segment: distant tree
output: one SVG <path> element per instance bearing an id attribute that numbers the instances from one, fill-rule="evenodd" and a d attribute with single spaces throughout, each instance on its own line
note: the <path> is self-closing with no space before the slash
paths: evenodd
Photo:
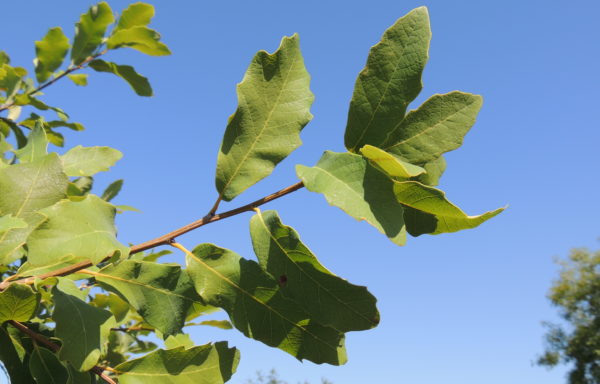
<path id="1" fill-rule="evenodd" d="M 547 348 L 545 352 L 538 360 L 538 364 L 549 367 L 553 367 L 563 363 L 572 364 L 573 367 L 568 376 L 568 384 L 600 384 L 600 251 L 593 252 L 583 249 L 576 249 L 571 252 L 568 260 L 558 261 L 561 265 L 560 277 L 553 285 L 549 293 L 549 297 L 553 304 L 559 307 L 561 316 L 568 323 L 564 326 L 546 323 L 549 330 L 546 336 Z"/>

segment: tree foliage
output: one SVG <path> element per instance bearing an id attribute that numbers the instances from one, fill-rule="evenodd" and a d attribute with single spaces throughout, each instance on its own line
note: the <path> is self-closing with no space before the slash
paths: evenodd
<path id="1" fill-rule="evenodd" d="M 553 284 L 549 294 L 549 298 L 553 304 L 559 308 L 561 316 L 565 321 L 566 325 L 561 325 L 546 323 L 549 330 L 546 336 L 547 348 L 544 354 L 538 359 L 538 364 L 549 367 L 553 367 L 565 362 L 573 367 L 569 370 L 568 380 L 570 384 L 600 384 L 600 251 L 593 252 L 583 249 L 574 249 L 566 261 L 560 261 L 561 267 L 560 276 Z"/>
<path id="2" fill-rule="evenodd" d="M 437 234 L 473 228 L 501 212 L 503 208 L 469 217 L 435 187 L 446 167 L 442 154 L 460 147 L 481 106 L 481 96 L 458 92 L 433 96 L 414 111 L 405 112 L 422 89 L 421 76 L 427 60 L 431 34 L 426 7 L 415 9 L 392 25 L 369 53 L 366 65 L 359 75 L 349 109 L 345 138 L 347 153 L 325 152 L 314 166 L 297 165 L 298 183 L 227 212 L 218 212 L 220 200 L 230 201 L 270 174 L 278 164 L 301 145 L 300 133 L 312 119 L 310 108 L 314 98 L 297 35 L 283 38 L 275 53 L 257 52 L 237 89 L 238 107 L 227 123 L 217 159 L 216 180 L 217 199 L 205 217 L 155 239 L 131 246 L 117 237 L 115 222 L 117 214 L 132 207 L 111 204 L 124 184 L 119 179 L 97 195 L 94 190 L 94 176 L 113 167 L 123 155 L 114 148 L 76 146 L 60 155 L 48 147 L 66 144 L 60 128 L 82 131 L 84 125 L 71 121 L 66 111 L 42 102 L 42 91 L 64 78 L 85 87 L 89 70 L 122 77 L 140 97 L 154 94 L 149 81 L 131 66 L 105 60 L 112 50 L 129 48 L 154 57 L 171 54 L 158 33 L 149 27 L 155 8 L 145 3 L 133 3 L 117 16 L 106 2 L 100 2 L 81 15 L 71 39 L 57 26 L 35 43 L 34 80 L 25 68 L 11 65 L 8 54 L 0 52 L 0 337 L 0 357 L 13 383 L 90 383 L 98 381 L 129 383 L 224 383 L 234 374 L 241 354 L 223 340 L 196 347 L 186 332 L 189 326 L 213 326 L 232 329 L 301 360 L 338 365 L 346 363 L 345 332 L 373 329 L 380 321 L 375 298 L 365 287 L 354 285 L 326 268 L 277 211 L 260 211 L 259 206 L 305 187 L 358 220 L 364 220 L 398 245 L 404 244 L 408 235 Z M 188 231 L 245 212 L 252 212 L 250 234 L 257 261 L 220 246 L 207 243 L 187 248 L 174 240 Z M 164 245 L 185 256 L 180 263 L 163 263 L 158 259 L 169 252 Z M 229 321 L 202 320 L 201 316 L 222 309 L 229 315 Z"/>

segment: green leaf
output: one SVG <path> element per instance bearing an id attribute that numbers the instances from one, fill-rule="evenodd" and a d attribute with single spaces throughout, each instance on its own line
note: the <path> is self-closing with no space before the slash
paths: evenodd
<path id="1" fill-rule="evenodd" d="M 28 239 L 29 256 L 28 261 L 34 265 L 47 265 L 62 259 L 68 255 L 75 255 L 78 261 L 83 260 L 90 260 L 93 264 L 97 264 L 105 258 L 113 255 L 119 251 L 122 257 L 128 254 L 128 249 L 116 240 L 116 229 L 114 225 L 115 207 L 94 195 L 87 195 L 83 200 L 79 201 L 64 200 L 50 207 L 40 211 L 46 218 L 44 222 L 32 232 Z"/>
<path id="2" fill-rule="evenodd" d="M 76 25 L 76 31 L 71 54 L 71 60 L 74 65 L 79 65 L 95 52 L 102 43 L 107 27 L 114 22 L 114 16 L 109 4 L 105 2 L 101 2 L 89 8 L 87 13 L 82 14 L 80 20 Z"/>
<path id="3" fill-rule="evenodd" d="M 65 197 L 68 179 L 62 170 L 62 165 L 59 158 L 56 154 L 51 154 L 30 163 L 18 164 L 0 169 L 0 217 L 10 214 L 27 222 L 27 228 L 13 229 L 0 233 L 0 264 L 5 264 L 13 260 L 15 256 L 19 256 L 19 250 L 32 230 L 43 221 L 44 217 L 36 211 L 52 205 Z"/>
<path id="4" fill-rule="evenodd" d="M 99 172 L 106 171 L 122 158 L 122 153 L 115 149 L 108 147 L 84 147 L 80 145 L 70 150 L 61 157 L 64 167 L 65 173 L 69 176 L 91 176 Z"/>
<path id="5" fill-rule="evenodd" d="M 119 365 L 114 368 L 117 373 L 120 384 L 162 384 L 166 382 L 173 384 L 221 384 L 227 382 L 235 371 L 239 362 L 239 351 L 234 348 L 228 348 L 226 341 L 186 349 L 182 347 L 165 350 L 158 350 L 140 358 L 129 361 Z"/>
<path id="6" fill-rule="evenodd" d="M 71 123 L 61 120 L 57 121 L 51 121 L 47 122 L 47 125 L 51 128 L 62 127 L 66 127 L 75 131 L 83 131 L 84 129 L 83 125 L 79 123 L 75 123 L 71 122 Z"/>
<path id="7" fill-rule="evenodd" d="M 234 326 L 248 337 L 253 338 L 270 346 L 284 350 L 300 360 L 307 359 L 313 362 L 340 365 L 346 362 L 344 343 L 344 335 L 333 329 L 316 323 L 293 301 L 284 297 L 277 282 L 263 271 L 256 262 L 244 259 L 234 252 L 209 244 L 200 244 L 186 258 L 189 273 L 199 294 L 207 304 L 223 308 L 228 314 Z"/>
<path id="8" fill-rule="evenodd" d="M 382 147 L 386 151 L 394 154 L 411 163 L 421 165 L 436 159 L 443 153 L 456 149 L 462 144 L 463 138 L 475 122 L 476 117 L 482 105 L 482 97 L 477 95 L 455 91 L 444 95 L 434 95 L 422 104 L 417 110 L 411 111 L 390 135 Z"/>
<path id="9" fill-rule="evenodd" d="M 89 372 L 80 372 L 75 369 L 69 364 L 67 364 L 67 368 L 69 376 L 68 380 L 67 380 L 66 384 L 96 384 L 95 375 Z"/>
<path id="10" fill-rule="evenodd" d="M 229 119 L 218 157 L 216 179 L 217 190 L 224 200 L 229 201 L 251 186 L 269 175 L 277 164 L 301 144 L 299 133 L 312 118 L 309 110 L 314 98 L 309 88 L 310 76 L 306 70 L 300 50 L 298 35 L 284 37 L 278 50 L 272 54 L 260 50 L 252 61 L 241 83 L 237 85 L 238 109 Z"/>
<path id="11" fill-rule="evenodd" d="M 122 321 L 127 320 L 127 315 L 129 312 L 130 306 L 127 302 L 122 299 L 117 295 L 109 292 L 108 294 L 96 294 L 91 302 L 91 304 L 101 308 L 108 308 L 115 318 L 116 321 L 119 325 Z"/>
<path id="12" fill-rule="evenodd" d="M 139 96 L 152 96 L 153 92 L 150 84 L 147 78 L 137 73 L 133 67 L 126 65 L 119 65 L 112 62 L 108 62 L 101 60 L 93 60 L 88 64 L 91 68 L 98 72 L 112 73 L 124 79 Z"/>
<path id="13" fill-rule="evenodd" d="M 4 90 L 6 93 L 7 102 L 11 100 L 19 89 L 22 81 L 21 79 L 22 77 L 16 68 L 12 67 L 7 64 L 3 64 L 0 68 L 0 90 Z"/>
<path id="14" fill-rule="evenodd" d="M 434 186 L 438 185 L 440 179 L 444 172 L 446 168 L 446 162 L 443 156 L 440 157 L 427 163 L 422 166 L 426 171 L 426 173 L 419 176 L 417 179 L 420 182 L 427 185 Z"/>
<path id="15" fill-rule="evenodd" d="M 22 322 L 31 319 L 36 313 L 40 297 L 29 286 L 20 284 L 12 283 L 4 291 L 0 292 L 0 324 L 9 320 L 13 320 Z"/>
<path id="16" fill-rule="evenodd" d="M 233 328 L 232 324 L 229 321 L 225 320 L 206 320 L 200 322 L 196 324 L 186 324 L 186 326 L 189 325 L 202 325 L 215 327 L 221 329 L 227 330 Z"/>
<path id="17" fill-rule="evenodd" d="M 119 19 L 117 26 L 114 30 L 127 29 L 138 26 L 145 26 L 149 24 L 155 13 L 154 8 L 152 5 L 140 2 L 136 3 L 130 4 L 122 13 Z"/>
<path id="18" fill-rule="evenodd" d="M 62 342 L 62 346 L 59 352 L 59 358 L 64 361 L 68 361 L 77 371 L 87 371 L 94 367 L 106 349 L 106 344 L 110 330 L 115 324 L 114 317 L 107 311 L 90 305 L 76 297 L 65 293 L 55 287 L 52 291 L 55 308 L 51 317 L 56 324 L 55 334 Z"/>
<path id="19" fill-rule="evenodd" d="M 16 217 L 15 217 L 11 214 L 9 214 L 4 216 L 0 217 L 0 232 L 4 232 L 13 229 L 17 229 L 26 228 L 27 226 L 27 222 L 20 218 Z"/>
<path id="20" fill-rule="evenodd" d="M 34 61 L 36 77 L 38 82 L 41 83 L 45 82 L 61 65 L 70 47 L 69 40 L 64 34 L 60 27 L 56 27 L 49 30 L 43 39 L 35 42 L 36 58 Z"/>
<path id="21" fill-rule="evenodd" d="M 156 56 L 170 55 L 171 53 L 168 47 L 160 41 L 160 34 L 154 30 L 150 29 L 145 26 L 134 26 L 127 29 L 117 29 L 107 41 L 107 49 L 117 49 L 123 47 L 128 47 L 139 51 L 147 55 Z"/>
<path id="22" fill-rule="evenodd" d="M 187 312 L 194 302 L 201 302 L 188 275 L 182 271 L 179 265 L 161 264 L 145 261 L 125 260 L 116 265 L 110 265 L 92 274 L 102 287 L 117 294 L 129 303 L 142 317 L 146 323 L 159 330 L 165 335 L 177 334 L 184 325 Z"/>
<path id="23" fill-rule="evenodd" d="M 43 120 L 37 120 L 35 126 L 28 137 L 27 144 L 22 148 L 15 151 L 17 157 L 21 163 L 30 163 L 47 155 L 48 139 L 45 131 L 43 127 Z"/>
<path id="24" fill-rule="evenodd" d="M 10 58 L 8 54 L 4 51 L 0 51 L 0 66 L 4 64 L 10 64 Z"/>
<path id="25" fill-rule="evenodd" d="M 414 181 L 406 181 L 402 182 L 394 182 L 394 192 L 399 202 L 403 204 L 428 215 L 415 215 L 409 219 L 405 217 L 408 232 L 414 236 L 426 233 L 436 234 L 454 232 L 465 229 L 475 228 L 484 222 L 502 212 L 506 208 L 500 208 L 483 214 L 478 216 L 468 216 L 460 209 L 447 200 L 443 191 L 422 184 Z M 432 219 L 435 219 L 435 227 L 432 228 Z"/>
<path id="26" fill-rule="evenodd" d="M 27 368 L 24 352 L 19 349 L 23 348 L 18 344 L 18 341 L 14 340 L 6 329 L 0 326 L 0 344 L 3 348 L 0 348 L 0 359 L 10 378 L 10 383 L 15 384 L 31 384 L 33 381 Z"/>
<path id="27" fill-rule="evenodd" d="M 172 349 L 180 347 L 185 347 L 183 348 L 188 349 L 194 347 L 194 343 L 191 339 L 189 335 L 181 333 L 174 335 L 170 335 L 165 339 L 164 343 L 166 349 Z"/>
<path id="28" fill-rule="evenodd" d="M 50 384 L 65 383 L 68 381 L 69 375 L 66 367 L 62 365 L 62 364 L 56 355 L 45 348 L 41 348 L 34 344 L 34 347 L 29 362 L 29 368 L 30 372 L 37 384 Z"/>
<path id="29" fill-rule="evenodd" d="M 422 89 L 421 76 L 428 57 L 428 52 L 431 35 L 427 7 L 418 7 L 400 19 L 384 33 L 380 42 L 371 48 L 366 66 L 358 76 L 349 109 L 345 138 L 345 147 L 355 153 L 366 144 L 381 147 L 387 136 L 402 120 L 409 103 L 415 99 Z"/>
<path id="30" fill-rule="evenodd" d="M 117 196 L 121 189 L 124 181 L 123 179 L 119 179 L 112 183 L 106 188 L 101 197 L 103 199 L 109 202 L 110 201 L 115 197 Z"/>
<path id="31" fill-rule="evenodd" d="M 402 160 L 396 156 L 386 152 L 376 147 L 370 145 L 366 145 L 360 149 L 360 153 L 381 169 L 387 174 L 393 177 L 408 178 L 414 177 L 422 174 L 426 171 L 424 168 L 411 164 Z"/>
<path id="32" fill-rule="evenodd" d="M 88 84 L 88 75 L 86 74 L 70 74 L 66 76 L 71 80 L 72 80 L 75 85 L 82 86 L 87 86 Z"/>
<path id="33" fill-rule="evenodd" d="M 368 160 L 361 156 L 349 153 L 338 153 L 326 151 L 315 167 L 297 165 L 296 170 L 297 174 L 309 191 L 322 193 L 330 204 L 338 207 L 357 220 L 364 220 L 386 235 L 390 240 L 399 245 L 403 245 L 406 240 L 402 206 L 398 202 L 393 192 L 393 182 L 384 174 L 369 164 Z"/>
<path id="34" fill-rule="evenodd" d="M 336 329 L 342 332 L 364 330 L 375 327 L 379 322 L 379 314 L 375 304 L 376 300 L 364 287 L 351 284 L 347 281 L 333 274 L 320 264 L 316 257 L 301 241 L 297 232 L 292 228 L 283 224 L 275 211 L 266 211 L 251 217 L 250 230 L 253 246 L 261 267 L 277 280 L 283 294 L 297 302 L 307 313 L 311 314 L 311 319 L 319 323 Z"/>

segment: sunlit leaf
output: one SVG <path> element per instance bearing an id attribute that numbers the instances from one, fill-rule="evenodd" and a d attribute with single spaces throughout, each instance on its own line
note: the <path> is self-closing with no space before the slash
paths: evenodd
<path id="1" fill-rule="evenodd" d="M 76 25 L 76 31 L 71 54 L 71 60 L 74 65 L 79 65 L 95 52 L 97 48 L 101 45 L 103 39 L 108 25 L 114 22 L 114 16 L 109 4 L 105 2 L 101 2 L 89 8 L 87 13 L 82 14 L 80 20 Z"/>
<path id="2" fill-rule="evenodd" d="M 22 322 L 30 319 L 35 315 L 40 297 L 29 286 L 20 284 L 13 283 L 8 286 L 8 288 L 0 292 L 0 324 L 10 320 L 14 320 Z"/>
<path id="3" fill-rule="evenodd" d="M 149 24 L 155 13 L 154 8 L 152 5 L 140 2 L 138 2 L 129 5 L 121 14 L 119 18 L 116 30 L 132 28 L 138 26 L 145 26 Z"/>
<path id="4" fill-rule="evenodd" d="M 126 65 L 119 65 L 112 62 L 108 62 L 101 60 L 93 60 L 88 64 L 91 68 L 98 72 L 112 73 L 124 79 L 139 96 L 152 96 L 153 92 L 150 84 L 147 78 L 138 74 L 132 66 Z"/>
<path id="5" fill-rule="evenodd" d="M 157 56 L 170 55 L 171 53 L 167 46 L 163 43 L 159 41 L 161 37 L 159 33 L 145 26 L 134 26 L 126 29 L 119 29 L 108 39 L 106 44 L 108 49 L 115 49 L 123 47 L 128 47 L 134 49 L 151 56 Z"/>
<path id="6" fill-rule="evenodd" d="M 38 120 L 35 125 L 28 138 L 27 144 L 22 148 L 15 151 L 20 163 L 30 163 L 47 155 L 48 139 L 45 131 L 43 127 L 43 121 Z"/>
<path id="7" fill-rule="evenodd" d="M 80 86 L 84 86 L 88 85 L 88 75 L 86 74 L 70 74 L 66 76 L 76 85 Z"/>
<path id="8" fill-rule="evenodd" d="M 9 214 L 4 216 L 0 217 L 0 232 L 9 231 L 7 230 L 25 228 L 27 227 L 27 222 L 20 218 L 16 217 L 15 217 L 11 214 Z"/>
<path id="9" fill-rule="evenodd" d="M 122 158 L 122 153 L 115 149 L 108 147 L 90 147 L 76 146 L 60 157 L 62 158 L 65 173 L 69 176 L 91 176 L 99 172 L 106 171 Z"/>
<path id="10" fill-rule="evenodd" d="M 376 147 L 370 145 L 366 145 L 360 149 L 360 153 L 381 169 L 387 174 L 394 177 L 407 178 L 415 177 L 424 173 L 426 169 L 406 162 L 399 158 Z"/>
<path id="11" fill-rule="evenodd" d="M 70 47 L 69 40 L 64 34 L 60 27 L 56 27 L 49 30 L 43 39 L 35 42 L 36 57 L 35 64 L 35 70 L 37 81 L 41 83 L 47 80 L 61 65 Z"/>

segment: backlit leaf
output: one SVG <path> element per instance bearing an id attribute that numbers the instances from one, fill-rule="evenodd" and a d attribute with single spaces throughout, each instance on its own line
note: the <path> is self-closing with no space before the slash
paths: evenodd
<path id="1" fill-rule="evenodd" d="M 216 179 L 217 190 L 224 200 L 229 201 L 257 182 L 269 175 L 277 164 L 286 157 L 301 144 L 299 133 L 312 117 L 309 110 L 314 98 L 309 88 L 310 76 L 306 71 L 300 50 L 298 35 L 284 37 L 278 50 L 272 54 L 260 50 L 252 61 L 242 81 L 237 87 L 238 107 L 235 113 L 229 119 L 218 157 Z"/>
<path id="2" fill-rule="evenodd" d="M 4 321 L 13 320 L 23 322 L 29 320 L 35 315 L 40 297 L 29 286 L 20 284 L 12 283 L 5 290 L 0 292 L 0 324 L 6 322 Z"/>
<path id="3" fill-rule="evenodd" d="M 80 20 L 76 25 L 76 31 L 71 54 L 71 60 L 74 65 L 80 64 L 96 51 L 101 44 L 108 26 L 114 22 L 114 16 L 111 7 L 105 2 L 101 2 L 89 8 L 87 13 L 82 14 Z"/>
<path id="4" fill-rule="evenodd" d="M 149 24 L 155 13 L 154 8 L 152 5 L 140 2 L 138 2 L 129 5 L 122 13 L 119 18 L 116 30 L 122 29 L 126 29 L 138 26 L 145 26 Z"/>
<path id="5" fill-rule="evenodd" d="M 38 120 L 30 134 L 29 133 L 27 144 L 22 148 L 15 151 L 20 163 L 29 163 L 39 159 L 47 155 L 48 139 L 45 131 L 43 127 L 43 120 Z"/>
<path id="6" fill-rule="evenodd" d="M 343 332 L 369 329 L 375 327 L 379 322 L 379 314 L 375 305 L 376 299 L 363 287 L 354 285 L 335 275 L 322 266 L 314 255 L 301 241 L 297 232 L 292 228 L 283 224 L 275 211 L 266 211 L 251 217 L 250 228 L 253 246 L 261 267 L 277 279 L 282 293 L 297 302 L 311 317 L 315 321 Z"/>
<path id="7" fill-rule="evenodd" d="M 99 172 L 106 171 L 122 158 L 122 153 L 115 149 L 108 147 L 84 147 L 79 145 L 70 150 L 61 157 L 65 172 L 69 176 L 91 176 Z"/>
<path id="8" fill-rule="evenodd" d="M 88 85 L 88 75 L 86 74 L 70 74 L 66 76 L 76 85 L 80 86 L 84 86 Z"/>
<path id="9" fill-rule="evenodd" d="M 35 42 L 36 57 L 35 64 L 35 70 L 37 81 L 41 83 L 47 80 L 61 65 L 70 47 L 69 40 L 64 34 L 60 27 L 56 27 L 49 30 L 43 39 Z"/>
<path id="10" fill-rule="evenodd" d="M 406 238 L 402 206 L 398 202 L 393 192 L 393 182 L 384 174 L 369 164 L 368 160 L 361 156 L 349 153 L 338 153 L 326 151 L 317 164 L 313 167 L 298 165 L 296 169 L 297 174 L 309 191 L 322 193 L 330 204 L 339 207 L 351 216 L 358 220 L 364 220 L 386 235 L 390 240 L 399 245 L 404 245 Z"/>
<path id="11" fill-rule="evenodd" d="M 374 164 L 383 170 L 387 174 L 394 177 L 407 178 L 415 177 L 424 173 L 426 169 L 406 162 L 399 158 L 376 147 L 370 145 L 366 145 L 360 149 L 360 153 Z"/>
<path id="12" fill-rule="evenodd" d="M 431 38 L 428 13 L 426 7 L 418 7 L 400 19 L 384 33 L 380 42 L 371 48 L 366 65 L 357 78 L 348 114 L 348 120 L 345 135 L 345 147 L 355 153 L 366 144 L 381 147 L 387 136 L 402 120 L 409 103 L 415 99 L 422 89 L 421 76 L 428 57 L 429 42 Z"/>
<path id="13" fill-rule="evenodd" d="M 27 222 L 20 218 L 15 217 L 11 214 L 0 217 L 0 232 L 9 231 L 7 230 L 25 228 L 27 227 Z"/>
<path id="14" fill-rule="evenodd" d="M 152 96 L 153 92 L 150 84 L 147 78 L 137 73 L 133 67 L 126 65 L 119 65 L 112 62 L 108 62 L 101 60 L 94 60 L 88 64 L 93 69 L 98 72 L 112 73 L 124 79 L 139 96 Z"/>
<path id="15" fill-rule="evenodd" d="M 170 55 L 171 53 L 167 46 L 163 43 L 159 41 L 161 37 L 159 33 L 145 26 L 135 26 L 125 29 L 118 29 L 107 41 L 107 49 L 115 49 L 123 47 L 128 47 L 139 51 L 147 55 L 156 56 Z"/>

